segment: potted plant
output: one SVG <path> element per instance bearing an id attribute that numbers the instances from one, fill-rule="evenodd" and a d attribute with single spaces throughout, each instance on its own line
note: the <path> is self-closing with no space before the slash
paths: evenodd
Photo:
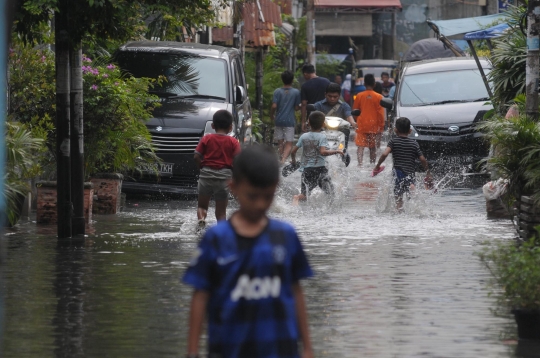
<path id="1" fill-rule="evenodd" d="M 540 340 L 540 249 L 539 242 L 534 239 L 518 244 L 514 241 L 504 242 L 492 247 L 484 249 L 479 255 L 482 262 L 492 275 L 492 285 L 498 289 L 492 291 L 498 298 L 498 303 L 503 307 L 510 309 L 514 315 L 518 326 L 518 335 L 520 339 L 531 339 Z"/>
<path id="2" fill-rule="evenodd" d="M 528 117 L 520 110 L 521 115 L 507 119 L 497 115 L 478 126 L 484 131 L 492 146 L 492 155 L 487 161 L 488 166 L 496 176 L 508 180 L 507 193 L 507 206 L 516 208 L 516 226 L 521 237 L 527 239 L 536 232 L 532 228 L 540 223 L 540 207 L 540 123 Z M 520 108 L 523 98 L 519 97 L 514 100 Z"/>
<path id="3" fill-rule="evenodd" d="M 84 101 L 84 133 L 85 175 L 89 177 L 94 186 L 95 195 L 98 199 L 94 203 L 93 210 L 94 214 L 113 214 L 117 212 L 120 206 L 121 185 L 123 178 L 123 174 L 146 171 L 157 172 L 156 164 L 160 161 L 154 152 L 151 141 L 151 137 L 145 124 L 146 120 L 150 118 L 154 108 L 159 105 L 158 98 L 147 91 L 153 85 L 154 80 L 143 78 L 136 78 L 122 74 L 116 65 L 101 60 L 93 61 L 87 57 L 83 57 Z"/>

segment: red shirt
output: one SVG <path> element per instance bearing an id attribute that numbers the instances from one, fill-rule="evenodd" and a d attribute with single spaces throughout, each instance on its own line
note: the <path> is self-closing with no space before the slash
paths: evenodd
<path id="1" fill-rule="evenodd" d="M 194 151 L 203 157 L 201 167 L 208 167 L 214 169 L 219 169 L 228 168 L 232 170 L 233 158 L 240 153 L 241 149 L 238 141 L 236 138 L 223 134 L 210 134 L 203 137 Z"/>

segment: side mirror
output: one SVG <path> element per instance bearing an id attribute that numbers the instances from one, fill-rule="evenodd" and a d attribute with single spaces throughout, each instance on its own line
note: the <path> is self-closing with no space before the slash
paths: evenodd
<path id="1" fill-rule="evenodd" d="M 351 113 L 352 116 L 359 116 L 361 112 L 359 109 L 354 109 L 356 110 L 352 110 Z"/>
<path id="2" fill-rule="evenodd" d="M 393 108 L 393 100 L 392 100 L 388 98 L 384 98 L 380 100 L 380 105 L 384 108 L 389 109 L 387 110 L 392 110 Z"/>
<path id="3" fill-rule="evenodd" d="M 237 86 L 236 88 L 236 92 L 235 97 L 236 104 L 243 104 L 247 98 L 247 93 L 245 89 L 241 86 Z"/>
<path id="4" fill-rule="evenodd" d="M 306 107 L 307 111 L 312 112 L 316 110 L 315 106 L 312 104 L 308 104 Z"/>

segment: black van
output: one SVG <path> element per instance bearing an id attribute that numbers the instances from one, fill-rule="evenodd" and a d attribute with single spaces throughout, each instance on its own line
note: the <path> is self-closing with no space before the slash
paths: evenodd
<path id="1" fill-rule="evenodd" d="M 213 114 L 220 109 L 226 109 L 234 115 L 233 131 L 229 135 L 236 137 L 241 144 L 250 144 L 253 140 L 251 128 L 251 107 L 247 95 L 244 71 L 239 51 L 235 49 L 217 46 L 188 43 L 170 42 L 140 41 L 124 44 L 115 54 L 115 61 L 121 69 L 136 77 L 165 78 L 161 86 L 153 88 L 152 92 L 161 98 L 161 106 L 154 111 L 153 117 L 146 124 L 151 134 L 156 153 L 163 161 L 159 166 L 159 176 L 150 173 L 126 179 L 121 189 L 126 193 L 145 194 L 196 194 L 198 170 L 193 159 L 194 151 L 201 138 L 206 134 L 214 132 L 211 126 Z"/>

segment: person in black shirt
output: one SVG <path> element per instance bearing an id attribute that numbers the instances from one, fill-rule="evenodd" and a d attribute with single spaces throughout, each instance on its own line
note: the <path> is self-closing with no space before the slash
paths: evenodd
<path id="1" fill-rule="evenodd" d="M 392 153 L 394 166 L 393 172 L 394 176 L 394 194 L 396 198 L 396 203 L 398 211 L 402 211 L 403 201 L 403 195 L 409 193 L 410 189 L 414 189 L 415 183 L 415 179 L 416 159 L 418 158 L 426 172 L 426 179 L 430 181 L 432 178 L 427 161 L 424 156 L 416 140 L 408 137 L 411 132 L 411 124 L 409 118 L 401 117 L 396 120 L 394 130 L 397 136 L 392 138 L 388 143 L 386 150 L 381 156 L 373 172 L 376 173 L 381 171 L 381 165 L 390 153 Z"/>
<path id="2" fill-rule="evenodd" d="M 301 98 L 302 104 L 301 108 L 302 128 L 304 132 L 307 130 L 307 115 L 308 115 L 306 106 L 309 104 L 314 104 L 319 101 L 325 99 L 326 88 L 330 84 L 329 80 L 323 77 L 317 77 L 314 66 L 310 64 L 305 64 L 302 69 L 303 75 L 306 81 L 301 88 Z"/>

